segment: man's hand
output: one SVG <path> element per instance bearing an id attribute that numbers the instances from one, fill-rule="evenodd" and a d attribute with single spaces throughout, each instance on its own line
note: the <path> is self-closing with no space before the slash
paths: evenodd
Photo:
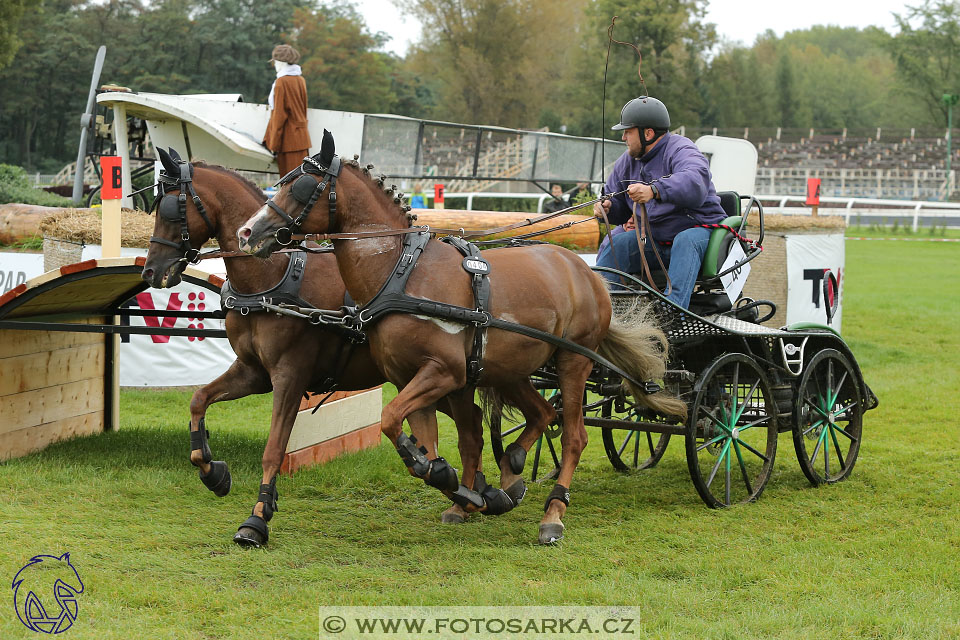
<path id="1" fill-rule="evenodd" d="M 612 205 L 611 201 L 607 199 L 601 201 L 594 204 L 594 216 L 603 220 L 605 213 L 608 213 Z"/>
<path id="2" fill-rule="evenodd" d="M 650 185 L 639 183 L 634 183 L 629 186 L 627 190 L 627 194 L 630 199 L 637 203 L 645 203 L 654 199 L 654 191 Z"/>

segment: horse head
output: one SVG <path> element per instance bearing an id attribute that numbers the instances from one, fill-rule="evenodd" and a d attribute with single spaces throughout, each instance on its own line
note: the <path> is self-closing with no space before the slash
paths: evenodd
<path id="1" fill-rule="evenodd" d="M 259 257 L 266 257 L 272 252 L 291 243 L 295 234 L 304 233 L 328 233 L 336 226 L 336 210 L 337 206 L 336 183 L 342 167 L 340 159 L 335 153 L 335 144 L 331 132 L 324 130 L 320 153 L 306 157 L 300 166 L 281 178 L 277 185 L 279 190 L 238 231 L 240 248 Z M 325 199 L 320 196 L 325 192 L 329 193 Z"/>

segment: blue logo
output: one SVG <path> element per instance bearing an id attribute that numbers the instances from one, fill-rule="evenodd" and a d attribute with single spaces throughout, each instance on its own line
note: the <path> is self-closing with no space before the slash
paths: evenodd
<path id="1" fill-rule="evenodd" d="M 84 586 L 75 567 L 71 564 L 69 554 L 65 552 L 62 556 L 38 555 L 31 558 L 30 562 L 21 568 L 13 579 L 14 601 L 18 617 L 23 624 L 34 632 L 50 634 L 58 634 L 70 628 L 77 617 L 78 611 L 77 597 L 83 592 Z"/>

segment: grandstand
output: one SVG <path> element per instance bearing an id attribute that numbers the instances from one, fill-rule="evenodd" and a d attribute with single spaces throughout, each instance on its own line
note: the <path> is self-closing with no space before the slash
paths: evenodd
<path id="1" fill-rule="evenodd" d="M 740 128 L 726 129 L 680 127 L 679 132 L 693 139 L 708 134 L 747 138 L 758 148 L 757 192 L 770 194 L 801 195 L 805 193 L 807 178 L 814 177 L 822 179 L 821 192 L 823 196 L 918 200 L 958 200 L 956 170 L 960 165 L 960 150 L 953 144 L 951 174 L 949 184 L 946 168 L 946 134 L 945 130 L 889 129 L 878 128 L 869 130 L 761 129 Z"/>

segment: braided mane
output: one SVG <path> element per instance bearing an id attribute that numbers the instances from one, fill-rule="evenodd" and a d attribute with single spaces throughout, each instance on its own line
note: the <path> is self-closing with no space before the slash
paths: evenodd
<path id="1" fill-rule="evenodd" d="M 367 177 L 370 181 L 376 184 L 376 190 L 381 191 L 383 195 L 392 200 L 392 204 L 396 206 L 401 214 L 405 216 L 406 220 L 406 226 L 409 228 L 416 219 L 416 215 L 410 214 L 411 207 L 403 202 L 405 194 L 399 192 L 396 186 L 384 187 L 385 175 L 373 176 L 374 164 L 368 164 L 362 167 L 359 161 L 359 155 L 354 155 L 353 159 L 343 160 L 343 165 L 349 167 L 356 169 L 363 175 Z"/>

